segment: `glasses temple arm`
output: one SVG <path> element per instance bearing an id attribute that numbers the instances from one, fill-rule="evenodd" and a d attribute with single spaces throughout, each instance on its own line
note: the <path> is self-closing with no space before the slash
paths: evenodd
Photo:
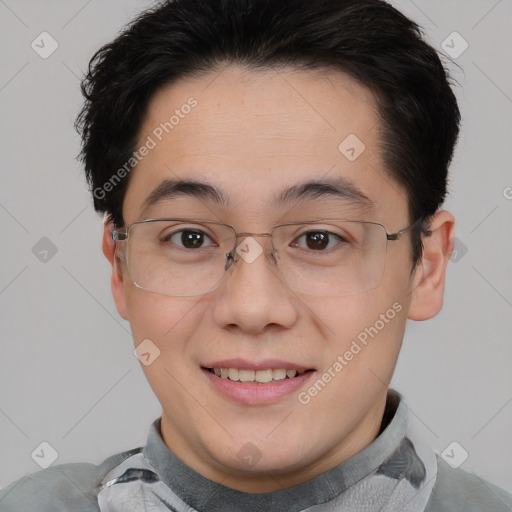
<path id="1" fill-rule="evenodd" d="M 406 228 L 403 229 L 395 233 L 391 234 L 386 233 L 387 240 L 398 240 L 402 235 L 420 225 L 424 222 L 425 218 L 423 215 L 422 217 L 418 218 L 415 222 Z M 431 231 L 425 228 L 421 228 L 422 231 L 426 236 L 430 236 L 431 232 Z"/>

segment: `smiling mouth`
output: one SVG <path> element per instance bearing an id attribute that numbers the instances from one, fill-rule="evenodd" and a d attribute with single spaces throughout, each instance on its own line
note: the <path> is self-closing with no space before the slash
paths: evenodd
<path id="1" fill-rule="evenodd" d="M 306 370 L 286 369 L 282 368 L 278 369 L 251 370 L 235 368 L 206 368 L 204 369 L 220 378 L 229 380 L 234 382 L 251 383 L 258 383 L 263 384 L 291 379 L 299 377 L 305 373 L 315 371 L 311 369 Z"/>

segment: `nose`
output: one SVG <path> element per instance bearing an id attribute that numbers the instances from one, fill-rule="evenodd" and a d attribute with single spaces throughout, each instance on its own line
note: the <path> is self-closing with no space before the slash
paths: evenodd
<path id="1" fill-rule="evenodd" d="M 240 242 L 234 251 L 227 256 L 226 267 L 230 270 L 216 291 L 216 301 L 214 315 L 216 321 L 221 327 L 236 326 L 247 333 L 256 334 L 261 333 L 271 325 L 289 328 L 296 322 L 298 315 L 293 293 L 280 277 L 277 264 L 278 258 L 277 254 L 272 251 L 269 239 L 257 234 L 246 237 Z"/>

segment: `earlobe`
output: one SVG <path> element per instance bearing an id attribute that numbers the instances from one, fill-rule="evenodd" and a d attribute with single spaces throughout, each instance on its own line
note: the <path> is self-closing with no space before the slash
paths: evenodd
<path id="1" fill-rule="evenodd" d="M 412 282 L 412 294 L 411 303 L 408 314 L 408 318 L 414 320 L 426 320 L 435 316 L 442 308 L 443 304 L 446 269 L 453 250 L 454 243 L 453 238 L 455 220 L 452 214 L 446 211 L 438 211 L 432 218 L 430 225 L 431 235 L 424 238 L 424 248 L 421 260 L 416 269 Z"/>
<path id="2" fill-rule="evenodd" d="M 114 225 L 106 216 L 103 225 L 103 230 L 102 249 L 104 254 L 111 266 L 111 290 L 118 312 L 123 319 L 128 320 L 125 293 L 125 288 L 123 272 L 123 267 L 118 254 L 116 254 L 117 247 L 115 242 L 112 237 L 112 233 L 114 229 Z"/>

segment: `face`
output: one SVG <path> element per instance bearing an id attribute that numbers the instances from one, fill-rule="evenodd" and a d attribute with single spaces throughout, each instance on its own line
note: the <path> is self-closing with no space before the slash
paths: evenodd
<path id="1" fill-rule="evenodd" d="M 346 460 L 374 440 L 379 431 L 387 390 L 401 345 L 407 317 L 415 301 L 413 291 L 424 268 L 410 274 L 410 237 L 406 234 L 401 240 L 388 243 L 385 270 L 378 288 L 350 296 L 315 296 L 297 293 L 283 282 L 275 265 L 265 251 L 251 263 L 240 258 L 215 290 L 202 296 L 176 297 L 154 293 L 136 287 L 127 272 L 120 242 L 111 284 L 119 313 L 130 322 L 136 346 L 148 338 L 161 354 L 143 370 L 162 406 L 162 436 L 167 445 L 183 462 L 210 479 L 247 492 L 268 492 L 304 482 Z M 378 144 L 379 120 L 373 95 L 343 74 L 296 71 L 250 71 L 230 66 L 219 72 L 165 86 L 152 98 L 139 134 L 139 148 L 151 139 L 155 143 L 132 171 L 122 210 L 126 224 L 149 218 L 183 217 L 224 222 L 240 232 L 267 233 L 275 224 L 310 219 L 341 218 L 381 222 L 391 234 L 408 226 L 407 194 L 385 171 Z M 333 194 L 311 194 L 276 205 L 274 199 L 284 190 L 307 181 L 343 180 L 367 198 L 365 203 Z M 147 202 L 165 180 L 193 180 L 206 182 L 220 191 L 225 201 L 184 193 Z M 251 372 L 261 370 L 298 370 L 306 372 L 282 380 L 280 371 L 260 373 L 275 378 L 269 383 L 248 383 L 226 379 L 213 372 L 223 366 Z M 114 250 L 108 225 L 105 231 L 105 253 L 113 263 Z M 171 128 L 161 128 L 175 113 Z M 264 238 L 253 238 L 266 248 Z"/>

